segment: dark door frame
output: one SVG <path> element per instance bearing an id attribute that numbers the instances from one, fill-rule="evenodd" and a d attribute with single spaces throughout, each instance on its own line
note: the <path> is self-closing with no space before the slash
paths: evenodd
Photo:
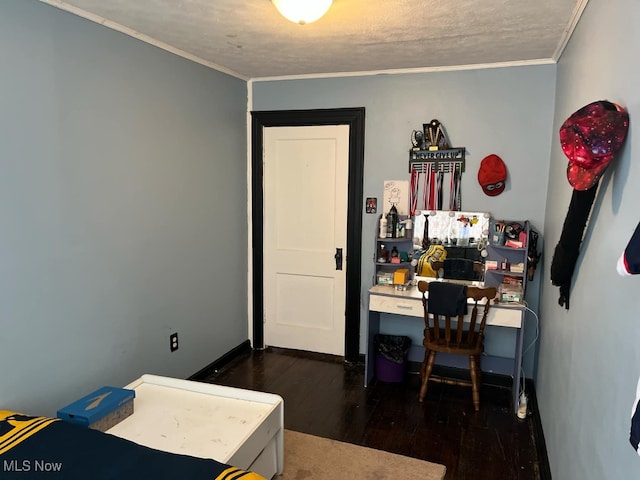
<path id="1" fill-rule="evenodd" d="M 364 146 L 364 128 L 365 108 L 277 111 L 252 111 L 251 143 L 252 147 L 251 174 L 252 206 L 252 259 L 253 275 L 252 279 L 253 297 L 253 348 L 264 349 L 264 343 L 263 236 L 263 127 L 269 127 L 330 125 L 348 124 L 350 128 L 349 134 L 348 201 L 347 224 L 346 296 L 345 311 L 345 361 L 356 363 L 359 359 L 361 267 L 362 237 Z"/>

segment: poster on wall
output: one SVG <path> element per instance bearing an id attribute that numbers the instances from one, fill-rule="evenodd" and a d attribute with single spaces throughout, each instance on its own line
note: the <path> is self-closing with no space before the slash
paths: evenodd
<path id="1" fill-rule="evenodd" d="M 383 198 L 380 207 L 381 214 L 388 212 L 392 205 L 395 205 L 399 215 L 409 215 L 409 205 L 408 196 L 409 182 L 406 180 L 388 180 L 384 182 L 384 189 Z"/>

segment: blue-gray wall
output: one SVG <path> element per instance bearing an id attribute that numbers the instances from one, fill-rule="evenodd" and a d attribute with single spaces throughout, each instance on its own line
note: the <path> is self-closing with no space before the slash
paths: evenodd
<path id="1" fill-rule="evenodd" d="M 411 132 L 434 118 L 440 120 L 446 128 L 453 146 L 467 147 L 467 165 L 462 184 L 462 209 L 467 210 L 488 211 L 498 218 L 528 219 L 544 234 L 543 229 L 552 127 L 556 65 L 542 65 L 465 71 L 293 80 L 255 81 L 252 89 L 254 110 L 310 109 L 316 108 L 366 107 L 364 197 L 382 197 L 384 180 L 409 180 L 408 163 Z M 500 155 L 508 166 L 509 178 L 506 191 L 499 196 L 489 197 L 483 193 L 477 181 L 477 173 L 481 159 L 492 152 Z M 367 318 L 368 290 L 374 282 L 374 239 L 377 215 L 365 215 L 363 219 L 361 309 L 361 331 Z M 414 318 L 383 315 L 381 327 L 384 333 L 409 335 L 418 346 L 422 341 L 422 322 Z M 487 354 L 506 357 L 513 356 L 515 340 L 512 330 L 496 327 L 487 334 Z M 538 311 L 540 271 L 529 289 L 527 298 L 533 310 Z M 532 346 L 525 357 L 525 372 L 530 378 L 535 374 L 535 350 Z M 535 337 L 535 316 L 528 314 L 525 344 L 529 346 Z M 361 335 L 361 352 L 365 339 Z"/>
<path id="2" fill-rule="evenodd" d="M 640 166 L 636 148 L 640 149 L 636 123 L 640 117 L 640 68 L 637 49 L 640 44 L 640 6 L 636 0 L 590 0 L 570 41 L 558 64 L 555 119 L 545 223 L 545 269 L 549 271 L 553 250 L 558 241 L 571 197 L 571 189 L 565 175 L 567 160 L 561 152 L 557 132 L 564 120 L 580 107 L 596 100 L 607 99 L 625 106 L 630 113 L 630 127 L 625 147 L 618 158 L 612 162 L 601 183 L 574 276 L 570 311 L 557 305 L 558 289 L 552 286 L 547 275 L 542 294 L 543 327 L 540 345 L 537 392 L 553 477 L 560 480 L 640 479 L 640 461 L 628 442 L 631 410 L 640 369 L 640 303 L 637 298 L 640 292 L 640 277 L 620 277 L 614 267 L 640 219 Z"/>
<path id="3" fill-rule="evenodd" d="M 46 414 L 104 384 L 123 385 L 145 372 L 183 377 L 191 375 L 248 338 L 246 288 L 247 255 L 246 186 L 246 82 L 212 70 L 34 0 L 7 0 L 0 2 L 0 296 L 1 368 L 0 407 Z M 179 332 L 180 350 L 169 352 L 169 334 Z"/>

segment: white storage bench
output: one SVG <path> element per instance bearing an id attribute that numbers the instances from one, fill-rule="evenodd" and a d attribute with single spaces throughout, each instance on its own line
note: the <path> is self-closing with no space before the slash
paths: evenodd
<path id="1" fill-rule="evenodd" d="M 247 470 L 253 471 L 269 479 L 283 472 L 283 400 L 279 395 L 153 375 L 144 375 L 125 387 L 136 391 L 133 414 L 106 432 L 158 450 L 204 458 L 210 458 Z"/>

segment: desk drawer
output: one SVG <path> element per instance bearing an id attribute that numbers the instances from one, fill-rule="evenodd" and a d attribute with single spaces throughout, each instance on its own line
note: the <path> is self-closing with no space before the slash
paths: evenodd
<path id="1" fill-rule="evenodd" d="M 418 299 L 396 298 L 388 296 L 376 295 L 370 295 L 369 307 L 370 311 L 374 311 L 386 313 L 419 317 L 423 318 L 423 311 L 422 301 Z"/>

